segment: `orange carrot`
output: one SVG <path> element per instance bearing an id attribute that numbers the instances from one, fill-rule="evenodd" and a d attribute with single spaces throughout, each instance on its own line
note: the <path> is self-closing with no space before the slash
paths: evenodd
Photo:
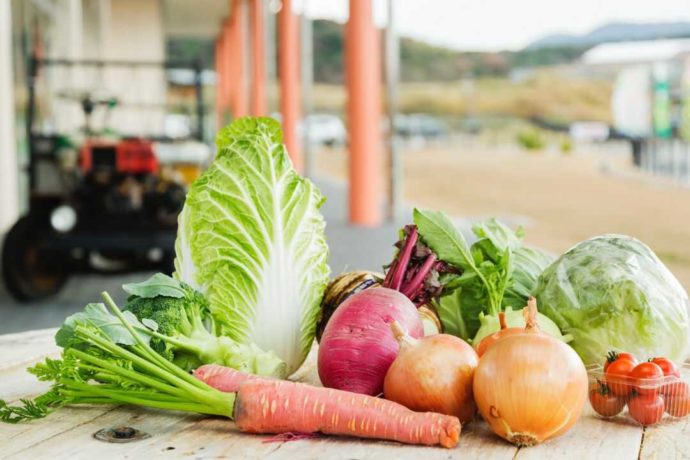
<path id="1" fill-rule="evenodd" d="M 208 365 L 195 370 L 195 376 L 216 389 L 237 392 L 234 413 L 235 422 L 240 431 L 252 433 L 285 433 L 289 432 L 308 433 L 320 433 L 392 440 L 408 444 L 439 445 L 449 448 L 457 445 L 461 428 L 459 418 L 430 412 L 422 413 L 414 412 L 399 404 L 375 397 L 338 390 L 311 386 L 305 384 L 257 377 L 220 366 Z"/>
<path id="2" fill-rule="evenodd" d="M 269 379 L 266 377 L 260 377 L 256 375 L 239 371 L 229 367 L 213 364 L 205 364 L 193 371 L 193 375 L 200 380 L 212 387 L 223 392 L 237 392 L 241 384 L 249 380 L 262 379 Z"/>

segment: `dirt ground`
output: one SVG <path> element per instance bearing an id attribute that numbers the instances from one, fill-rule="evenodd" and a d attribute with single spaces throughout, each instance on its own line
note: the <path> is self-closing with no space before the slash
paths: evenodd
<path id="1" fill-rule="evenodd" d="M 578 146 L 569 156 L 556 152 L 528 153 L 512 147 L 489 146 L 475 142 L 458 144 L 452 143 L 404 150 L 404 196 L 406 201 L 418 206 L 440 209 L 456 216 L 469 218 L 496 217 L 510 217 L 511 221 L 524 222 L 528 242 L 559 254 L 574 244 L 589 237 L 605 233 L 619 233 L 631 235 L 647 243 L 676 275 L 686 288 L 690 288 L 690 188 L 682 187 L 664 179 L 653 178 L 632 168 L 626 146 Z M 347 178 L 347 155 L 341 150 L 326 150 L 316 153 L 316 163 L 318 172 L 340 179 Z"/>

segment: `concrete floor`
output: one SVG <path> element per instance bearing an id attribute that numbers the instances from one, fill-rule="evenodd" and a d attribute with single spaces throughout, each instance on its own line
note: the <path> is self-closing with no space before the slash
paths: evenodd
<path id="1" fill-rule="evenodd" d="M 382 265 L 387 264 L 391 259 L 398 229 L 405 223 L 386 224 L 378 228 L 367 228 L 352 226 L 347 223 L 347 191 L 344 185 L 330 181 L 318 180 L 318 185 L 328 199 L 322 210 L 327 221 L 327 236 L 330 249 L 330 263 L 333 275 L 351 269 L 367 269 L 380 271 Z M 126 296 L 120 287 L 124 283 L 133 282 L 145 279 L 150 273 L 135 273 L 124 275 L 111 276 L 97 275 L 81 275 L 71 278 L 64 290 L 55 298 L 35 303 L 22 304 L 15 301 L 0 283 L 0 334 L 36 329 L 59 326 L 66 316 L 83 308 L 86 303 L 100 300 L 100 292 L 107 290 L 117 302 L 122 302 Z M 405 210 L 404 215 L 408 223 L 410 219 L 410 210 Z"/>

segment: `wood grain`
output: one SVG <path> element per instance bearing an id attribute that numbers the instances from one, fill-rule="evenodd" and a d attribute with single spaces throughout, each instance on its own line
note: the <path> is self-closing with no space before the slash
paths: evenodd
<path id="1" fill-rule="evenodd" d="M 587 402 L 584 412 L 580 420 L 563 436 L 549 440 L 542 444 L 529 448 L 520 449 L 516 458 L 520 460 L 551 459 L 598 459 L 602 460 L 621 459 L 634 460 L 638 458 L 643 431 L 641 427 L 621 417 L 614 420 L 605 420 L 596 416 Z"/>
<path id="2" fill-rule="evenodd" d="M 0 458 L 19 459 L 75 459 L 144 458 L 148 459 L 193 458 L 197 459 L 228 458 L 285 460 L 300 459 L 391 459 L 395 460 L 469 458 L 506 460 L 515 459 L 638 459 L 690 459 L 690 419 L 666 422 L 645 431 L 624 419 L 609 421 L 599 419 L 589 409 L 568 434 L 535 447 L 519 449 L 493 435 L 486 424 L 478 419 L 463 427 L 459 447 L 451 449 L 408 446 L 397 443 L 322 436 L 315 439 L 286 442 L 270 442 L 272 437 L 243 434 L 237 431 L 232 421 L 221 418 L 120 406 L 78 406 L 59 409 L 45 419 L 16 425 L 0 425 Z M 0 397 L 9 401 L 38 395 L 49 386 L 26 372 L 25 367 L 58 351 L 53 344 L 54 329 L 0 336 Z M 93 438 L 95 431 L 121 425 L 132 426 L 151 434 L 150 438 L 127 444 L 104 443 Z M 316 348 L 314 348 L 303 366 L 292 379 L 320 385 L 316 369 Z"/>

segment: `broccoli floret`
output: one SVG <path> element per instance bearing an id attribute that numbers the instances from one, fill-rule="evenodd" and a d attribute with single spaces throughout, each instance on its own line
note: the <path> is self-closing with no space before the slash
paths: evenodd
<path id="1" fill-rule="evenodd" d="M 218 338 L 207 329 L 205 323 L 212 323 L 207 301 L 205 297 L 184 283 L 179 283 L 182 295 L 178 297 L 163 295 L 141 297 L 137 295 L 130 295 L 123 310 L 132 312 L 139 320 L 148 320 L 148 324 L 154 327 L 156 334 L 151 338 L 151 347 L 165 358 L 174 362 L 186 370 L 192 369 L 203 363 L 204 357 L 215 348 Z M 151 322 L 155 322 L 155 327 Z"/>
<path id="2" fill-rule="evenodd" d="M 160 355 L 186 370 L 191 370 L 203 364 L 212 363 L 221 364 L 249 372 L 282 377 L 286 366 L 273 352 L 264 352 L 254 345 L 239 344 L 227 337 L 217 336 L 209 304 L 205 296 L 188 285 L 160 273 L 145 282 L 122 286 L 130 295 L 123 310 L 131 312 L 144 324 L 151 329 L 151 345 Z"/>

